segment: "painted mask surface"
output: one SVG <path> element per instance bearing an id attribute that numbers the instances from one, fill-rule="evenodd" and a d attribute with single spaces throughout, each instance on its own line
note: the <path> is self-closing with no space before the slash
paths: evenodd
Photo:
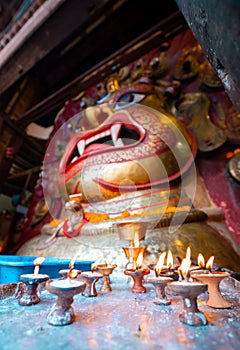
<path id="1" fill-rule="evenodd" d="M 68 195 L 79 193 L 83 193 L 83 202 L 87 203 L 107 200 L 119 196 L 124 193 L 159 187 L 167 187 L 189 169 L 193 161 L 196 151 L 196 145 L 194 140 L 181 122 L 165 111 L 163 97 L 157 95 L 153 86 L 149 84 L 138 83 L 138 84 L 119 90 L 97 105 L 86 109 L 81 119 L 81 131 L 72 136 L 60 162 L 60 187 Z"/>

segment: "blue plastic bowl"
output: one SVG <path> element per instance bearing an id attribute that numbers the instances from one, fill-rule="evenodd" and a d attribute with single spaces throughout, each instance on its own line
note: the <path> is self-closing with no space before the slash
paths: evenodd
<path id="1" fill-rule="evenodd" d="M 33 273 L 34 269 L 33 261 L 38 256 L 26 256 L 8 255 L 0 256 L 0 283 L 2 284 L 18 282 L 21 274 Z M 61 277 L 59 273 L 59 269 L 68 269 L 71 259 L 51 257 L 46 257 L 44 261 L 40 266 L 39 273 L 48 275 L 52 278 L 57 278 Z M 76 260 L 74 264 L 74 268 L 83 271 L 87 271 L 91 270 L 91 266 L 94 261 Z"/>

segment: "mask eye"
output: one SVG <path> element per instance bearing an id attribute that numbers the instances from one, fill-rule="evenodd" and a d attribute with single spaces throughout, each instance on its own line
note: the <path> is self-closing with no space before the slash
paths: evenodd
<path id="1" fill-rule="evenodd" d="M 115 104 L 114 109 L 117 110 L 128 107 L 139 102 L 144 99 L 146 95 L 141 93 L 135 92 L 126 92 L 120 96 Z"/>

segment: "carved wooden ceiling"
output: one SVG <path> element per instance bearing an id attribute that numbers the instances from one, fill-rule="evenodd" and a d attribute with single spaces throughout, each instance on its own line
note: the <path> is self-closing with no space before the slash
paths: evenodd
<path id="1" fill-rule="evenodd" d="M 0 55 L 0 132 L 6 134 L 5 143 L 0 145 L 0 191 L 10 195 L 26 184 L 26 175 L 33 170 L 36 175 L 44 154 L 46 141 L 29 136 L 26 132 L 26 127 L 33 121 L 44 127 L 51 125 L 57 113 L 67 100 L 78 93 L 83 76 L 97 66 L 106 61 L 117 52 L 138 38 L 148 34 L 168 17 L 184 20 L 174 0 L 163 1 L 149 0 L 83 0 L 17 0 L 13 1 L 1 0 L 0 5 L 1 16 Z M 5 159 L 4 154 L 6 147 L 14 147 L 15 153 L 14 160 Z M 111 74 L 113 67 L 107 66 L 105 74 Z"/>

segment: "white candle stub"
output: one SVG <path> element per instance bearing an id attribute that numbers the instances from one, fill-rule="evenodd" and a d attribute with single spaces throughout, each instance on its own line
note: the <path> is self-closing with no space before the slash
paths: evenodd
<path id="1" fill-rule="evenodd" d="M 40 264 L 42 264 L 45 259 L 44 257 L 40 257 L 36 258 L 33 262 L 35 266 L 34 271 L 34 275 L 38 275 L 39 273 Z"/>

